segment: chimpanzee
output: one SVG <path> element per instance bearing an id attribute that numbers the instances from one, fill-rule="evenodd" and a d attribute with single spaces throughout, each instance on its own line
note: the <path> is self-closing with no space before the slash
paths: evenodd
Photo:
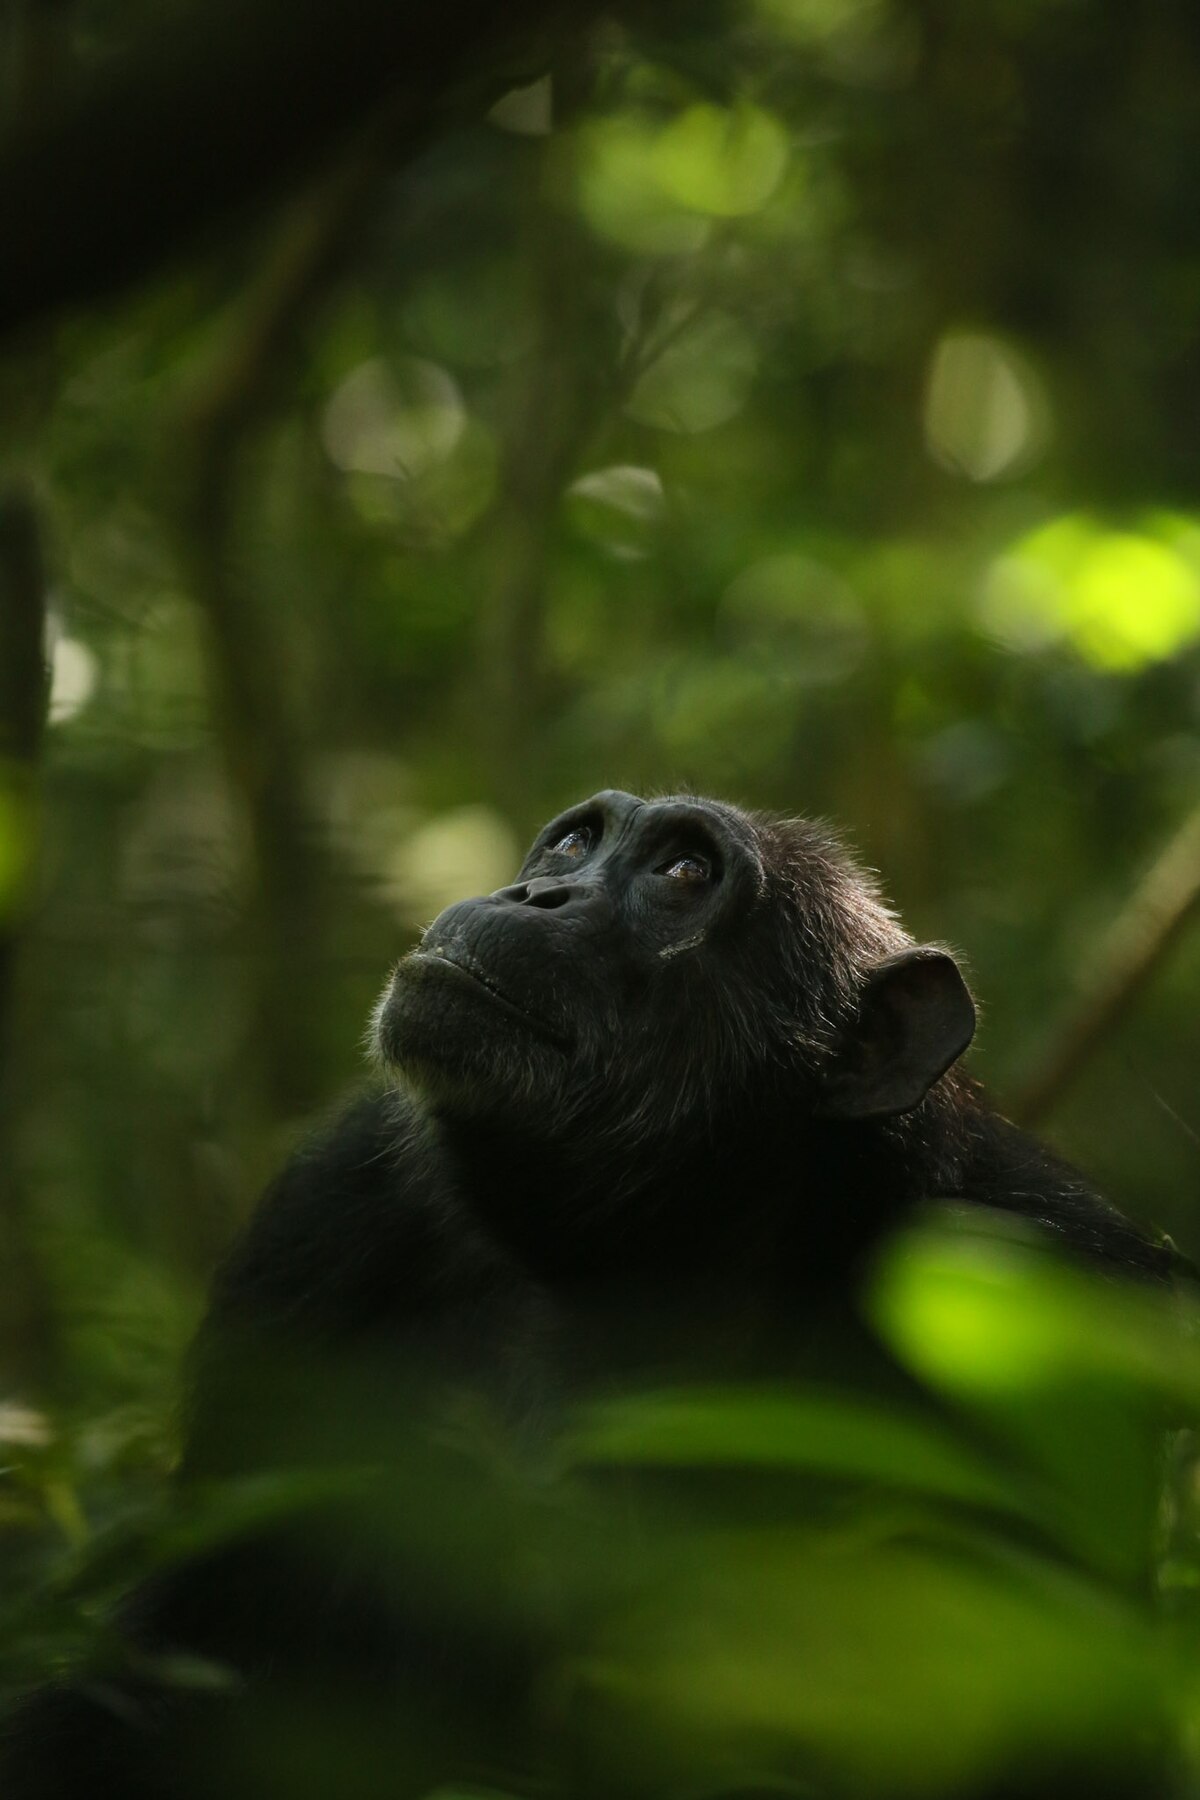
<path id="1" fill-rule="evenodd" d="M 871 1359 L 845 1322 L 864 1258 L 918 1202 L 940 1196 L 1026 1216 L 1082 1260 L 1148 1278 L 1166 1274 L 1171 1260 L 1059 1161 L 990 1110 L 956 1064 L 973 1036 L 975 1007 L 951 954 L 913 941 L 827 828 L 687 796 L 646 800 L 608 790 L 559 816 L 540 833 L 514 886 L 448 907 L 397 966 L 375 1013 L 372 1040 L 386 1078 L 290 1162 L 218 1276 L 191 1365 L 181 1491 L 247 1473 L 268 1480 L 247 1528 L 143 1585 L 121 1619 L 130 1665 L 37 1694 L 11 1730 L 6 1800 L 316 1793 L 376 1800 L 522 1762 L 521 1735 L 541 1653 L 557 1632 L 553 1605 L 511 1603 L 500 1552 L 482 1554 L 504 1505 L 483 1479 L 462 1522 L 463 1485 L 447 1476 L 465 1418 L 483 1416 L 533 1465 L 563 1404 L 622 1382 L 804 1371 L 831 1353 Z M 353 1712 L 367 1694 L 378 1698 L 353 1775 L 297 1770 L 280 1751 L 309 1701 Z M 162 1685 L 159 1664 L 180 1656 L 229 1671 L 239 1693 L 205 1698 Z M 437 1721 L 457 1686 L 470 1689 L 472 1734 L 447 1761 Z M 299 1466 L 315 1489 L 296 1512 L 274 1507 L 268 1477 Z M 337 1482 L 379 1470 L 393 1516 L 376 1532 L 375 1500 L 349 1499 Z M 496 1583 L 495 1604 L 473 1609 L 438 1564 L 460 1559 L 467 1588 Z M 378 1736 L 391 1718 L 403 1750 Z"/>

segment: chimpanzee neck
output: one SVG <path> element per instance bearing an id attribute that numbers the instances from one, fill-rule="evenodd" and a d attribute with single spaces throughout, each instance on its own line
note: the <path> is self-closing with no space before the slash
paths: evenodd
<path id="1" fill-rule="evenodd" d="M 497 1121 L 438 1119 L 437 1131 L 455 1169 L 457 1180 L 485 1227 L 527 1266 L 554 1282 L 605 1279 L 624 1272 L 643 1275 L 661 1265 L 679 1267 L 700 1257 L 717 1232 L 729 1233 L 729 1219 L 722 1222 L 714 1201 L 718 1191 L 736 1197 L 733 1166 L 725 1173 L 723 1157 L 682 1137 L 669 1143 L 642 1140 L 629 1155 L 606 1143 L 579 1137 L 534 1134 L 524 1120 L 518 1129 Z"/>
<path id="2" fill-rule="evenodd" d="M 819 1276 L 824 1283 L 852 1267 L 923 1185 L 901 1166 L 896 1144 L 887 1133 L 859 1125 L 854 1131 L 761 1113 L 715 1132 L 705 1127 L 639 1143 L 627 1151 L 604 1140 L 533 1138 L 528 1127 L 441 1116 L 434 1125 L 457 1180 L 486 1229 L 533 1271 L 558 1283 L 671 1280 L 712 1271 L 781 1281 L 793 1288 Z"/>

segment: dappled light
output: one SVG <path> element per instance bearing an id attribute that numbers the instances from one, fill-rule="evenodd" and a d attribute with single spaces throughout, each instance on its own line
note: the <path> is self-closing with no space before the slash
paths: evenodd
<path id="1" fill-rule="evenodd" d="M 352 371 L 340 384 L 326 407 L 322 437 L 332 460 L 340 469 L 410 480 L 449 457 L 459 443 L 464 427 L 464 409 L 455 381 L 442 369 L 428 361 L 412 358 L 392 374 L 381 360 L 373 360 Z"/>
<path id="2" fill-rule="evenodd" d="M 1100 520 L 1072 514 L 1039 528 L 998 559 L 986 577 L 982 606 L 984 620 L 1013 648 L 1032 650 L 1063 642 L 1100 669 L 1128 671 L 1171 657 L 1200 637 L 1200 523 L 1170 516 L 1145 520 L 1142 531 L 1106 529 Z"/>
<path id="3" fill-rule="evenodd" d="M 1003 343 L 983 335 L 961 332 L 949 334 L 938 343 L 931 362 L 925 406 L 925 433 L 932 456 L 951 472 L 959 472 L 976 481 L 989 481 L 1014 472 L 1032 460 L 1043 446 L 1048 429 L 1048 404 L 1032 373 Z"/>
<path id="4" fill-rule="evenodd" d="M 732 110 L 702 104 L 688 107 L 657 136 L 652 157 L 654 173 L 663 191 L 694 211 L 728 218 L 759 211 L 777 187 L 787 160 L 787 138 L 782 126 L 764 110 L 745 103 Z"/>

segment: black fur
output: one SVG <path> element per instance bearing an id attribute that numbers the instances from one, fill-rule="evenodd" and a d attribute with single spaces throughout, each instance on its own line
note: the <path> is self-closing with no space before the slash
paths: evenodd
<path id="1" fill-rule="evenodd" d="M 135 1596 L 123 1624 L 143 1651 L 183 1650 L 233 1668 L 246 1691 L 233 1701 L 170 1698 L 150 1671 L 36 1695 L 11 1730 L 4 1794 L 13 1800 L 303 1793 L 398 1796 L 439 1781 L 521 1766 L 525 1704 L 557 1625 L 519 1602 L 519 1629 L 483 1628 L 436 1561 L 446 1421 L 480 1408 L 534 1467 L 561 1402 L 631 1376 L 780 1373 L 828 1352 L 830 1322 L 845 1315 L 864 1257 L 917 1202 L 942 1196 L 1024 1215 L 1097 1267 L 1152 1277 L 1167 1273 L 1171 1259 L 1034 1142 L 991 1112 L 954 1064 L 972 1029 L 971 1001 L 947 952 L 914 946 L 867 878 L 825 828 L 693 799 L 645 801 L 609 792 L 562 816 L 540 835 L 515 887 L 448 909 L 395 971 L 374 1022 L 384 1081 L 300 1153 L 275 1184 L 218 1278 L 192 1362 L 184 1483 L 275 1468 L 384 1468 L 394 1512 L 382 1533 L 370 1505 L 339 1499 L 188 1564 Z M 241 1749 L 243 1722 L 312 1693 L 324 1704 L 378 1694 L 398 1741 L 375 1744 L 326 1790 Z M 423 1729 L 460 1690 L 469 1692 L 473 1737 L 422 1757 Z M 493 1500 L 484 1487 L 472 1522 L 477 1534 Z"/>

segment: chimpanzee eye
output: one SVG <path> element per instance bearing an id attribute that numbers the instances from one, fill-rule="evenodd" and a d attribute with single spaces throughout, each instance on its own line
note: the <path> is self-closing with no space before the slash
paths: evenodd
<path id="1" fill-rule="evenodd" d="M 551 847 L 552 853 L 565 856 L 571 859 L 578 859 L 586 855 L 592 845 L 592 833 L 586 828 L 573 828 Z"/>
<path id="2" fill-rule="evenodd" d="M 707 882 L 711 875 L 711 865 L 707 859 L 698 855 L 686 855 L 673 860 L 660 871 L 669 878 L 691 884 Z"/>

